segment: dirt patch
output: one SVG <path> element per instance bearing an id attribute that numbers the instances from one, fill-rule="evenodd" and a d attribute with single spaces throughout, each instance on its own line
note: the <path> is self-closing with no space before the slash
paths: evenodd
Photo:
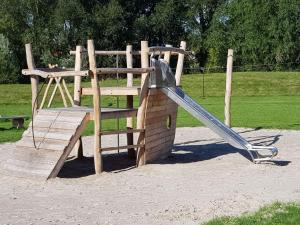
<path id="1" fill-rule="evenodd" d="M 127 159 L 125 152 L 104 155 L 104 167 L 106 172 L 99 176 L 93 175 L 93 161 L 91 155 L 92 137 L 84 137 L 84 150 L 87 157 L 83 161 L 71 160 L 66 163 L 58 178 L 45 182 L 0 175 L 0 224 L 165 224 L 197 224 L 217 216 L 226 215 L 236 215 L 241 213 L 255 210 L 264 205 L 276 201 L 300 201 L 300 148 L 299 131 L 273 130 L 236 129 L 252 143 L 277 146 L 280 151 L 275 163 L 254 164 L 249 161 L 247 153 L 231 147 L 206 128 L 178 128 L 176 136 L 176 143 L 172 154 L 168 159 L 138 168 L 134 168 L 134 162 Z M 14 143 L 0 144 L 0 163 L 8 157 Z M 108 137 L 103 141 L 107 144 L 116 143 L 115 138 Z"/>

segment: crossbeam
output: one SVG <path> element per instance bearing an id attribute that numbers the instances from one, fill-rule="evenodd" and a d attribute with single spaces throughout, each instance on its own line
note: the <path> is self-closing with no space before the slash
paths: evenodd
<path id="1" fill-rule="evenodd" d="M 155 71 L 155 69 L 154 67 L 151 67 L 147 68 L 96 68 L 97 74 L 113 74 L 122 73 L 127 74 L 125 73 L 140 74 L 147 73 Z"/>
<path id="2" fill-rule="evenodd" d="M 36 75 L 45 78 L 55 78 L 59 77 L 78 76 L 89 76 L 90 72 L 89 70 L 77 71 L 66 69 L 59 69 L 55 68 L 51 69 L 38 68 L 36 69 L 31 69 L 33 70 L 27 69 L 23 69 L 22 72 L 23 75 Z"/>

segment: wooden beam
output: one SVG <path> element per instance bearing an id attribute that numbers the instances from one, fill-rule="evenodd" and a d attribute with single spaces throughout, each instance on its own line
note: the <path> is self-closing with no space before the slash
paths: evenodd
<path id="1" fill-rule="evenodd" d="M 174 52 L 182 54 L 186 54 L 186 51 L 182 49 L 179 48 L 169 47 L 153 46 L 155 47 L 149 47 L 149 53 L 161 53 L 170 52 Z"/>
<path id="2" fill-rule="evenodd" d="M 144 129 L 145 123 L 145 117 L 147 98 L 148 94 L 149 78 L 149 73 L 143 73 L 142 76 L 141 83 L 140 104 L 138 111 L 137 118 L 137 129 Z M 149 67 L 149 51 L 148 42 L 146 41 L 142 41 L 141 44 L 141 65 L 144 69 Z M 137 156 L 137 165 L 140 166 L 145 164 L 145 147 L 141 147 L 138 149 Z M 138 138 L 138 144 L 143 145 L 145 142 L 145 134 L 141 132 Z"/>
<path id="3" fill-rule="evenodd" d="M 81 76 L 75 76 L 74 79 L 74 91 L 73 89 L 74 97 L 73 95 L 74 99 L 73 105 L 78 106 L 82 105 L 81 104 Z M 81 53 L 83 49 L 83 46 L 76 46 L 75 59 L 75 66 L 74 70 L 77 71 L 81 71 L 82 61 L 82 55 Z M 81 136 L 74 147 L 74 150 L 77 151 L 77 158 L 83 158 L 83 152 L 82 141 Z"/>
<path id="4" fill-rule="evenodd" d="M 75 76 L 74 79 L 74 105 L 80 106 L 81 104 L 81 97 L 80 99 L 81 93 L 81 76 Z M 76 46 L 75 66 L 75 71 L 81 71 L 82 59 L 81 52 L 83 49 L 83 47 L 81 46 Z"/>
<path id="5" fill-rule="evenodd" d="M 62 80 L 61 76 L 60 78 L 55 78 L 55 80 L 57 84 L 59 90 L 63 101 L 64 106 L 67 107 L 68 106 L 67 103 L 64 93 L 64 92 L 60 84 L 61 79 Z"/>
<path id="6" fill-rule="evenodd" d="M 184 57 L 185 55 L 180 53 L 178 56 L 176 70 L 175 76 L 176 82 L 176 86 L 179 86 L 181 81 L 182 71 L 183 73 Z M 180 49 L 184 50 L 185 52 L 186 48 L 186 43 L 185 41 L 181 41 L 180 45 Z"/>
<path id="7" fill-rule="evenodd" d="M 68 70 L 64 70 L 62 69 L 57 71 L 57 69 L 55 72 L 55 69 L 49 69 L 39 68 L 37 69 L 23 69 L 22 72 L 23 75 L 31 75 L 29 76 L 36 75 L 45 78 L 49 78 L 54 77 L 52 78 L 59 77 L 63 77 L 80 76 L 88 76 L 90 75 L 90 71 L 88 70 L 80 71 Z"/>
<path id="8" fill-rule="evenodd" d="M 231 91 L 232 79 L 233 61 L 233 49 L 228 49 L 227 63 L 226 78 L 226 82 L 225 101 L 225 106 L 224 110 L 225 118 L 225 123 L 229 128 L 231 125 L 231 115 L 230 111 L 231 105 Z"/>
<path id="9" fill-rule="evenodd" d="M 100 89 L 102 97 L 103 96 L 107 95 L 118 96 L 135 96 L 139 95 L 140 91 L 140 87 L 101 87 Z M 82 95 L 93 95 L 93 92 L 92 88 L 83 88 L 81 89 Z"/>
<path id="10" fill-rule="evenodd" d="M 37 112 L 38 106 L 38 93 L 39 77 L 34 74 L 31 75 L 34 75 L 30 77 L 31 82 L 32 98 L 32 112 L 33 116 L 35 116 Z M 34 70 L 35 68 L 35 64 L 32 52 L 32 48 L 31 44 L 26 44 L 25 47 L 26 53 L 26 57 L 27 65 L 29 70 Z"/>
<path id="11" fill-rule="evenodd" d="M 91 70 L 93 74 L 91 79 L 91 83 L 93 91 L 94 91 L 93 98 L 93 104 L 94 110 L 93 114 L 94 124 L 94 160 L 95 172 L 96 174 L 100 174 L 103 170 L 102 159 L 101 151 L 99 152 L 100 147 L 101 149 L 101 139 L 100 135 L 101 127 L 101 111 L 100 106 L 101 108 L 100 97 L 100 92 L 97 73 L 96 64 L 96 60 L 94 42 L 93 40 L 88 40 L 87 46 L 88 46 L 89 65 Z"/>
<path id="12" fill-rule="evenodd" d="M 95 51 L 95 55 L 109 56 L 116 55 L 122 55 L 120 56 L 124 55 L 124 56 L 126 55 L 126 51 L 115 51 L 111 50 L 113 51 Z M 141 55 L 141 51 L 132 51 L 132 55 Z M 76 53 L 76 51 L 69 51 L 70 55 L 75 55 Z M 87 51 L 82 49 L 81 54 L 87 54 Z M 160 53 L 164 54 L 164 52 L 160 51 L 156 51 L 155 54 L 160 54 Z M 177 55 L 180 53 L 178 52 L 172 52 L 171 55 Z M 149 52 L 148 54 L 150 55 L 153 54 Z M 163 46 L 162 48 L 164 48 Z M 185 53 L 187 53 L 186 51 Z"/>
<path id="13" fill-rule="evenodd" d="M 171 56 L 171 51 L 166 51 L 164 54 L 164 61 L 168 63 L 169 65 Z M 166 45 L 166 47 L 173 47 L 170 45 Z"/>
<path id="14" fill-rule="evenodd" d="M 54 78 L 50 78 L 45 91 L 43 97 L 42 101 L 39 107 L 39 109 L 42 109 L 46 100 L 49 90 L 50 87 L 52 83 Z"/>
<path id="15" fill-rule="evenodd" d="M 72 106 L 74 106 L 74 102 L 72 97 L 67 87 L 66 83 L 64 79 L 62 79 L 62 83 L 68 98 L 69 98 L 69 100 Z"/>
<path id="16" fill-rule="evenodd" d="M 126 73 L 139 74 L 148 73 L 156 70 L 155 69 L 154 67 L 150 67 L 148 68 L 97 68 L 97 74 L 107 74 L 105 75 L 112 74 L 118 74 L 116 73 L 123 74 L 121 73 L 126 74 Z"/>
<path id="17" fill-rule="evenodd" d="M 127 68 L 133 68 L 133 60 L 132 49 L 132 45 L 127 45 L 126 48 L 126 58 Z M 132 130 L 133 128 L 133 117 L 128 117 L 126 120 L 126 126 L 128 131 Z M 133 73 L 127 73 L 127 87 L 132 87 L 133 85 Z M 127 133 L 127 145 L 133 145 L 134 141 L 134 138 L 133 133 L 129 132 L 131 133 Z M 127 95 L 127 108 L 133 108 L 133 96 L 131 95 Z M 135 152 L 134 148 L 130 148 L 129 150 L 128 148 L 128 154 L 129 158 L 135 158 Z"/>

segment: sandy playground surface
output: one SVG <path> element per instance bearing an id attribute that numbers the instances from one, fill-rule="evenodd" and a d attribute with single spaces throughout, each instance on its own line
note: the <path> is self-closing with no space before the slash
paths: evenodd
<path id="1" fill-rule="evenodd" d="M 84 138 L 84 147 L 86 158 L 82 161 L 74 159 L 67 162 L 57 178 L 48 181 L 44 181 L 12 177 L 5 175 L 0 175 L 0 224 L 145 224 L 167 225 L 172 224 L 199 224 L 217 216 L 228 215 L 235 215 L 245 212 L 253 211 L 266 204 L 276 201 L 300 201 L 300 131 L 236 129 L 243 136 L 252 143 L 278 146 L 280 151 L 275 163 L 254 164 L 249 161 L 247 153 L 233 148 L 225 143 L 208 129 L 203 128 L 178 128 L 173 153 L 168 159 L 138 168 L 134 168 L 134 162 L 127 159 L 126 153 L 104 155 L 104 168 L 106 172 L 99 176 L 93 175 L 93 161 L 91 157 L 91 137 Z M 14 143 L 0 144 L 0 163 L 8 157 Z M 116 142 L 116 138 L 109 137 L 105 139 L 106 144 Z"/>

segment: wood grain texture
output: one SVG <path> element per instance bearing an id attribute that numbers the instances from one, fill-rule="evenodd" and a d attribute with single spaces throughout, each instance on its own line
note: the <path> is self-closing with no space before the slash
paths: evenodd
<path id="1" fill-rule="evenodd" d="M 78 140 L 89 119 L 88 113 L 78 112 L 73 113 L 69 112 L 63 112 L 47 110 L 39 110 L 34 120 L 33 132 L 31 126 L 25 131 L 21 140 L 16 143 L 16 148 L 12 151 L 12 156 L 5 164 L 5 168 L 17 176 L 26 177 L 28 176 L 33 177 L 40 177 L 44 179 L 56 176 L 61 168 L 64 162 Z M 66 118 L 71 122 L 67 122 L 68 125 L 73 127 L 67 127 L 62 127 L 66 122 Z M 32 141 L 34 136 L 35 143 Z M 46 117 L 45 121 L 41 120 Z"/>

